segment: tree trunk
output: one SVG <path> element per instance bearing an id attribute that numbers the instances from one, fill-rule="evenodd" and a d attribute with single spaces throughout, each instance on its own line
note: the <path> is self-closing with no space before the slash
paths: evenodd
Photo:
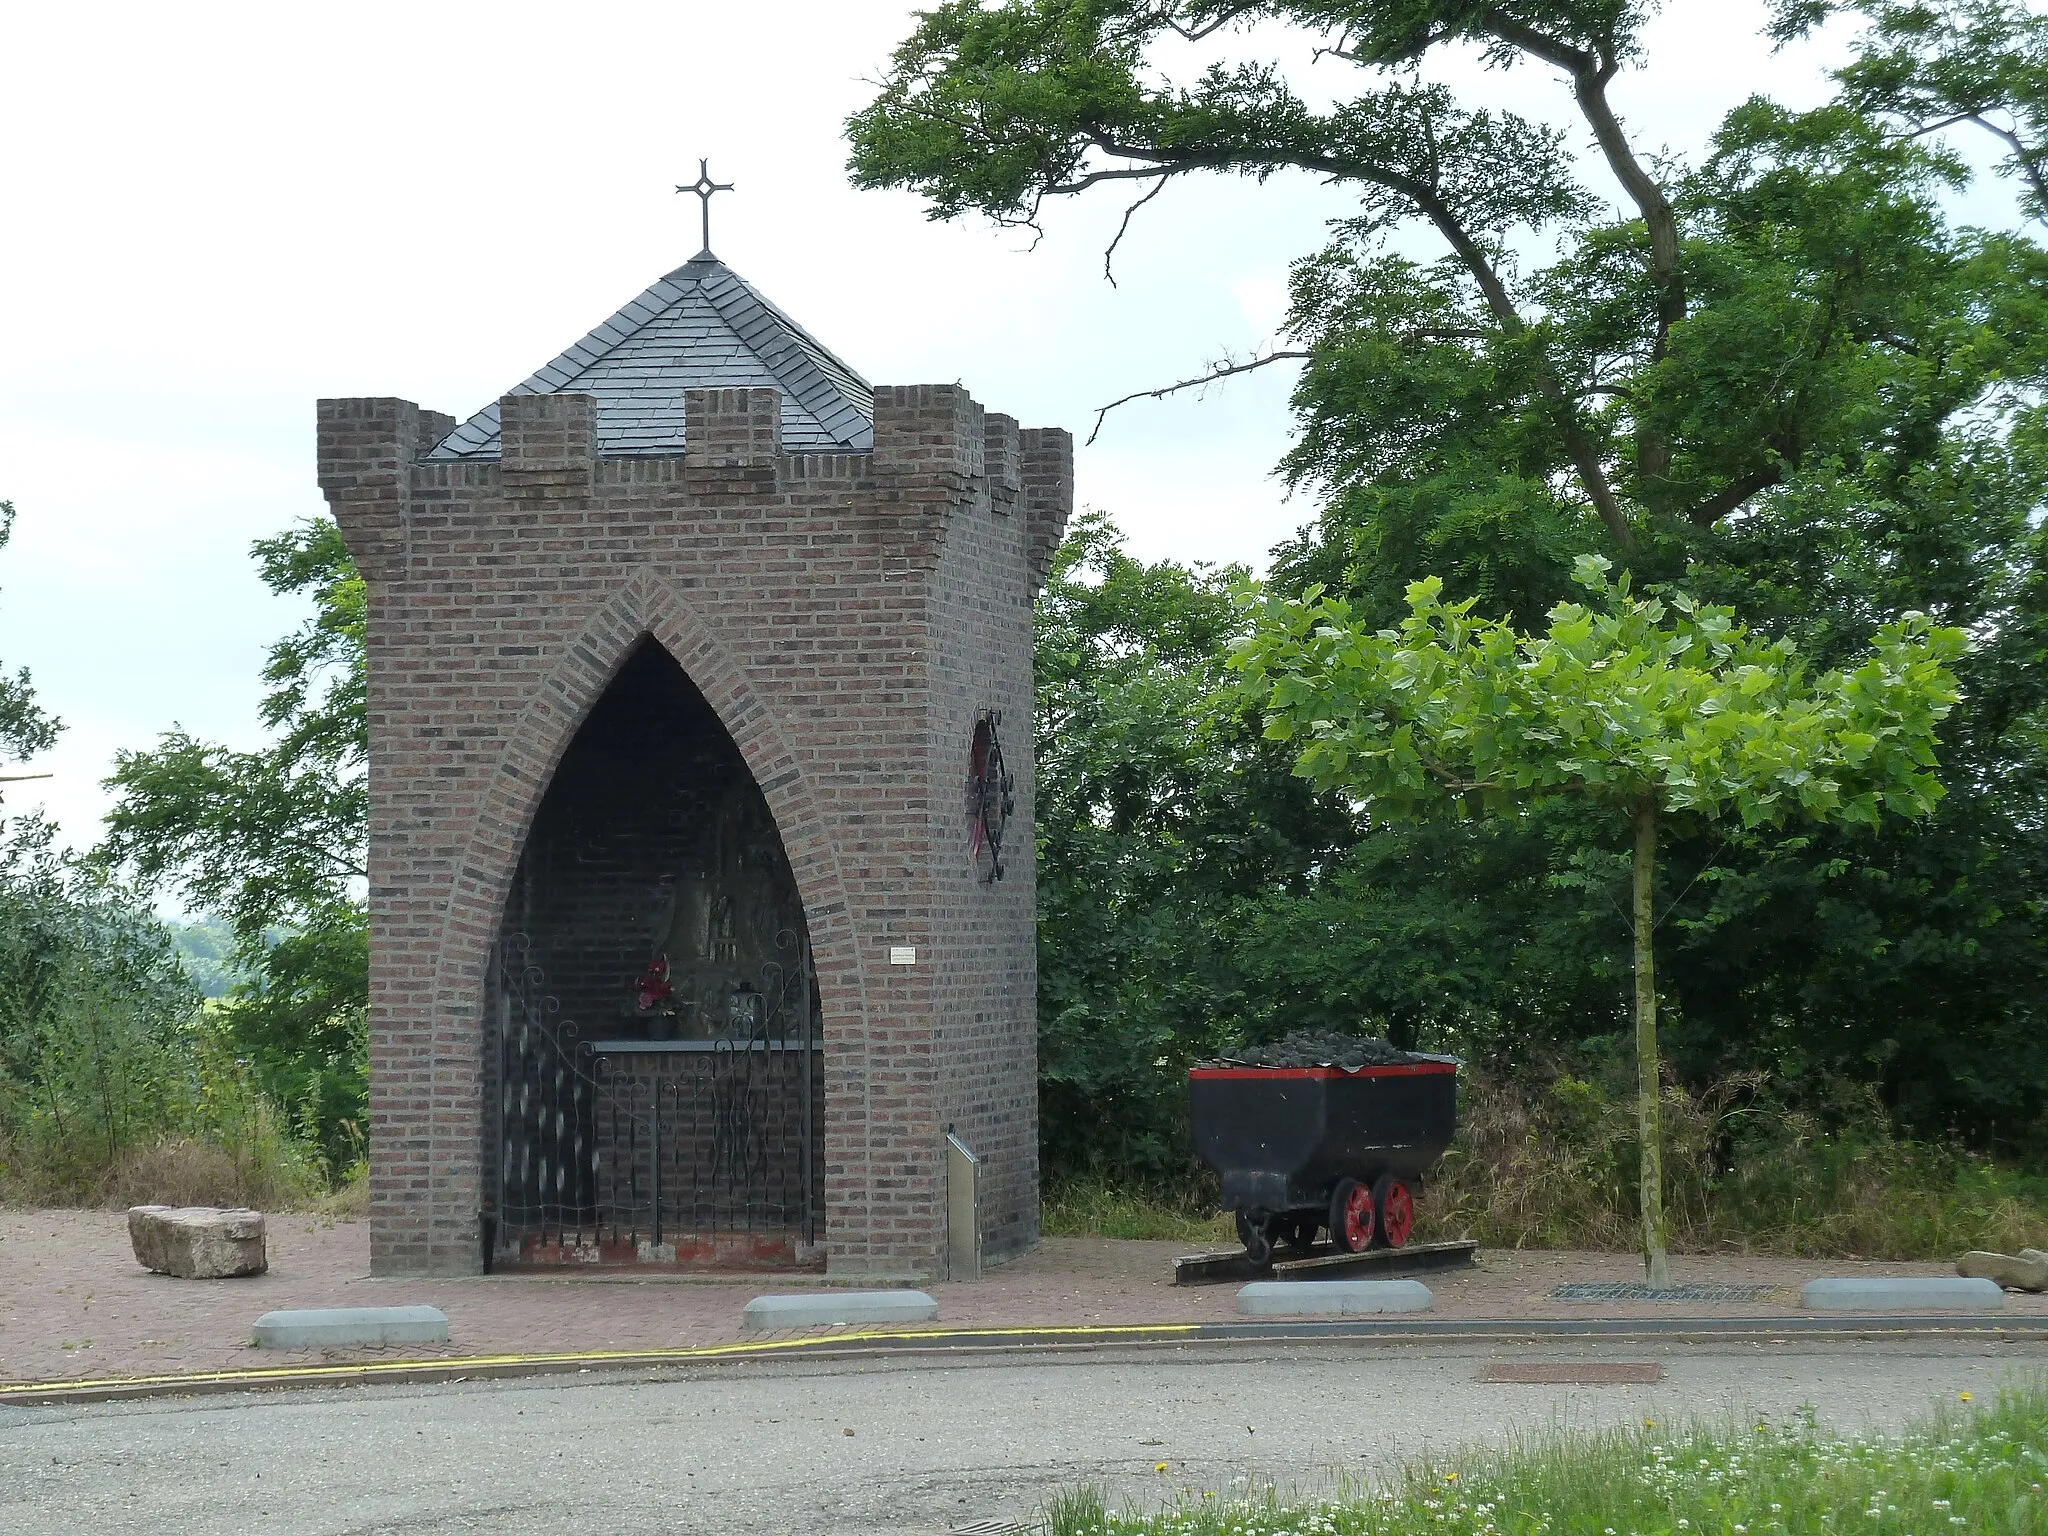
<path id="1" fill-rule="evenodd" d="M 1653 880 L 1656 856 L 1657 814 L 1654 804 L 1646 802 L 1634 809 L 1633 903 L 1636 1051 L 1638 1072 L 1639 1186 L 1646 1282 L 1653 1289 L 1666 1289 L 1671 1284 L 1666 1244 L 1661 1175 L 1660 1083 L 1653 948 Z"/>

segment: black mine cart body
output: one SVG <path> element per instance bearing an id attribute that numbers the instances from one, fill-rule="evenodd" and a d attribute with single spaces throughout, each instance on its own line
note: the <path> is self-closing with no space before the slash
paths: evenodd
<path id="1" fill-rule="evenodd" d="M 1264 1263 L 1277 1241 L 1305 1250 L 1325 1226 L 1339 1250 L 1357 1251 L 1369 1245 L 1401 1246 L 1412 1231 L 1415 1193 L 1423 1175 L 1448 1147 L 1456 1129 L 1456 1062 L 1426 1060 L 1403 1064 L 1359 1068 L 1218 1066 L 1193 1068 L 1189 1073 L 1192 1132 L 1198 1153 L 1221 1180 L 1222 1199 L 1253 1258 Z"/>

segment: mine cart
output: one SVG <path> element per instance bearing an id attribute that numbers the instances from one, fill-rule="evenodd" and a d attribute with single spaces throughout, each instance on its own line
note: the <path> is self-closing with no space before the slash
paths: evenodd
<path id="1" fill-rule="evenodd" d="M 1189 1071 L 1192 1130 L 1198 1154 L 1220 1176 L 1223 1206 L 1231 1210 L 1249 1257 L 1263 1265 L 1280 1242 L 1305 1254 L 1325 1227 L 1339 1251 L 1360 1252 L 1369 1246 L 1400 1247 L 1411 1237 L 1420 1177 L 1448 1147 L 1456 1126 L 1456 1060 L 1416 1057 L 1395 1065 L 1262 1066 L 1228 1063 L 1199 1066 Z"/>

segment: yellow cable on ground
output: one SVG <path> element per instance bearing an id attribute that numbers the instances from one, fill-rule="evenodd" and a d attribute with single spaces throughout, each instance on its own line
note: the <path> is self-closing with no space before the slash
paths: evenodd
<path id="1" fill-rule="evenodd" d="M 352 1375 L 366 1377 L 418 1371 L 631 1363 L 661 1364 L 886 1340 L 935 1341 L 966 1338 L 1082 1338 L 1141 1335 L 1184 1335 L 1199 1331 L 1201 1324 L 1157 1324 L 1153 1325 L 1085 1325 L 868 1331 L 676 1348 L 478 1356 L 449 1356 L 397 1361 L 371 1361 L 142 1376 L 91 1378 L 0 1384 L 0 1400 L 61 1392 L 108 1391 L 248 1384 L 255 1385 Z"/>

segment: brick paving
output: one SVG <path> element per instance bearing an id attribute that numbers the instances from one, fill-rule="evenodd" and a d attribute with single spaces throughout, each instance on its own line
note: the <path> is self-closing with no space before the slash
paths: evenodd
<path id="1" fill-rule="evenodd" d="M 766 1289 L 805 1285 L 756 1275 L 649 1278 L 589 1275 L 411 1279 L 370 1279 L 368 1224 L 303 1216 L 271 1217 L 269 1273 L 238 1280 L 184 1281 L 148 1273 L 133 1261 L 123 1214 L 96 1211 L 0 1209 L 0 1382 L 47 1381 L 348 1361 L 696 1347 L 740 1340 L 744 1301 Z M 1171 1261 L 1187 1244 L 1055 1237 L 979 1281 L 932 1284 L 943 1327 L 1034 1327 L 1222 1322 L 1235 1320 L 1235 1286 L 1174 1287 Z M 1935 1275 L 1953 1272 L 1948 1266 L 1718 1256 L 1674 1258 L 1679 1283 L 1771 1287 L 1766 1300 L 1723 1306 L 1549 1300 L 1561 1283 L 1639 1280 L 1640 1262 L 1629 1253 L 1487 1252 L 1474 1270 L 1428 1275 L 1439 1317 L 1505 1319 L 1797 1315 L 1797 1286 L 1815 1275 Z M 449 1346 L 339 1352 L 254 1350 L 247 1342 L 251 1323 L 261 1312 L 288 1307 L 413 1305 L 438 1305 L 450 1318 Z M 2048 1296 L 2008 1295 L 2008 1314 L 2048 1315 Z"/>

